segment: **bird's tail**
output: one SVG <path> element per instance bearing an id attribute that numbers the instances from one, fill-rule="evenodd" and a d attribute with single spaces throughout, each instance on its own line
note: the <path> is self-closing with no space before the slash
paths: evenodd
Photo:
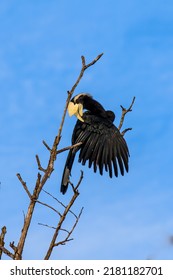
<path id="1" fill-rule="evenodd" d="M 61 187 L 60 190 L 62 194 L 65 194 L 67 190 L 69 181 L 69 179 L 71 171 L 75 156 L 75 152 L 72 150 L 70 150 L 68 154 L 64 169 L 61 183 Z"/>

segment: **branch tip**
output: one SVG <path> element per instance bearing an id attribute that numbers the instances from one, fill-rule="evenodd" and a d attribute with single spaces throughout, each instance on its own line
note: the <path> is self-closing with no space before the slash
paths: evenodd
<path id="1" fill-rule="evenodd" d="M 51 152 L 51 149 L 45 141 L 43 140 L 42 142 L 47 149 L 47 150 Z"/>
<path id="2" fill-rule="evenodd" d="M 87 66 L 86 65 L 85 61 L 85 57 L 83 56 L 81 56 L 82 64 L 83 67 Z"/>
<path id="3" fill-rule="evenodd" d="M 135 101 L 135 97 L 133 97 L 133 99 L 131 103 L 131 104 L 128 109 L 124 108 L 121 104 L 120 106 L 122 110 L 122 113 L 118 129 L 120 130 L 118 131 L 120 131 L 123 125 L 125 116 L 127 113 L 132 111 L 132 108 Z M 123 131 L 122 134 L 123 136 L 126 132 L 126 130 L 123 135 Z M 132 129 L 127 129 L 127 131 L 130 130 Z"/>
<path id="4" fill-rule="evenodd" d="M 32 198 L 31 193 L 30 193 L 28 188 L 26 182 L 24 182 L 20 174 L 21 173 L 17 173 L 16 175 L 21 183 L 23 187 L 28 195 L 30 199 Z"/>

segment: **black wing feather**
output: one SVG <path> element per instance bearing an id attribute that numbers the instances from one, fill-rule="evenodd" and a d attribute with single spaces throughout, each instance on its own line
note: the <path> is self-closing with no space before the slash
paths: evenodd
<path id="1" fill-rule="evenodd" d="M 87 121 L 82 132 L 82 136 L 78 137 L 77 141 L 83 139 L 83 144 L 80 149 L 79 160 L 84 166 L 88 160 L 88 164 L 89 168 L 93 165 L 94 171 L 95 173 L 97 171 L 97 167 L 99 167 L 99 171 L 102 176 L 103 174 L 103 167 L 107 173 L 108 171 L 111 178 L 114 172 L 115 176 L 118 176 L 118 165 L 121 175 L 124 175 L 124 168 L 128 173 L 128 160 L 129 154 L 127 145 L 125 141 L 119 131 L 111 122 L 96 118 L 96 120 L 92 115 L 89 119 L 89 114 L 87 114 Z"/>
<path id="2" fill-rule="evenodd" d="M 69 153 L 64 170 L 61 187 L 61 192 L 64 193 L 66 192 L 68 185 L 69 178 L 72 167 L 76 152 L 80 150 L 79 156 L 79 160 L 84 166 L 87 161 L 89 168 L 93 167 L 95 173 L 99 167 L 99 172 L 102 176 L 104 168 L 108 172 L 111 179 L 114 173 L 117 178 L 119 171 L 123 176 L 125 170 L 128 172 L 129 151 L 126 142 L 121 134 L 117 128 L 113 123 L 113 119 L 106 118 L 99 116 L 93 115 L 88 111 L 83 114 L 84 122 L 78 120 L 75 126 L 72 137 L 72 144 L 82 142 L 82 145 L 69 151 Z"/>

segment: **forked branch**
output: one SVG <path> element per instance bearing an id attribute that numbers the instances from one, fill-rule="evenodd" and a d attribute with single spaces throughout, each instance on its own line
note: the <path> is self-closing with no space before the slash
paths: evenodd
<path id="1" fill-rule="evenodd" d="M 22 257 L 24 246 L 33 215 L 35 207 L 37 202 L 40 203 L 38 199 L 41 191 L 54 170 L 54 165 L 57 155 L 65 150 L 72 148 L 73 147 L 69 147 L 59 150 L 58 151 L 58 146 L 60 141 L 63 127 L 68 106 L 70 100 L 75 90 L 83 76 L 86 69 L 93 65 L 100 59 L 103 54 L 99 54 L 94 60 L 87 64 L 86 64 L 84 55 L 81 58 L 82 62 L 82 66 L 78 77 L 76 81 L 72 87 L 70 91 L 67 92 L 68 94 L 66 99 L 65 106 L 60 125 L 56 136 L 51 147 L 44 141 L 42 141 L 49 153 L 49 159 L 47 165 L 47 167 L 43 168 L 38 155 L 36 157 L 38 168 L 43 174 L 38 173 L 35 182 L 35 186 L 33 190 L 34 191 L 30 191 L 26 183 L 18 172 L 17 176 L 29 198 L 29 203 L 27 211 L 24 219 L 24 223 L 22 228 L 20 237 L 17 245 L 15 245 L 13 241 L 11 244 L 11 248 L 14 252 L 12 253 L 5 248 L 2 241 L 0 247 L 0 254 L 4 253 L 13 259 L 19 260 L 23 258 Z M 53 248 L 55 245 L 56 238 L 58 231 L 66 217 L 67 213 L 71 211 L 71 207 L 75 201 L 79 194 L 75 187 L 73 196 L 69 203 L 67 207 L 65 207 L 64 212 L 58 224 L 56 233 L 55 234 L 55 238 L 52 242 L 45 258 L 45 260 L 49 258 Z M 50 208 L 48 204 L 44 205 Z M 81 178 L 80 182 L 83 179 Z"/>
<path id="2" fill-rule="evenodd" d="M 57 225 L 48 249 L 44 259 L 47 260 L 49 259 L 51 255 L 54 248 L 60 245 L 64 245 L 64 244 L 73 239 L 69 239 L 77 224 L 82 213 L 83 209 L 83 207 L 81 210 L 78 216 L 74 215 L 76 216 L 76 221 L 73 226 L 71 230 L 72 231 L 69 231 L 65 239 L 61 241 L 57 242 L 56 241 L 60 231 L 64 229 L 62 227 L 64 220 L 65 220 L 67 215 L 71 212 L 71 208 L 79 195 L 78 189 L 82 180 L 83 176 L 83 174 L 82 172 L 78 183 L 76 187 L 72 189 L 74 190 L 73 195 L 68 205 L 64 207 L 64 210 Z"/>
<path id="3" fill-rule="evenodd" d="M 132 101 L 131 104 L 128 109 L 125 109 L 121 104 L 120 106 L 122 110 L 122 113 L 119 125 L 118 127 L 119 131 L 120 131 L 122 127 L 124 122 L 125 116 L 127 113 L 132 111 L 132 108 L 135 101 L 135 97 L 134 96 Z M 132 128 L 128 128 L 124 130 L 120 133 L 123 135 L 128 131 L 133 129 Z"/>

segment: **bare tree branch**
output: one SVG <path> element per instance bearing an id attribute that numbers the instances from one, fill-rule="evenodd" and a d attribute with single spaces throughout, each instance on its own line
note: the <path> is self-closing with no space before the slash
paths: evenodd
<path id="1" fill-rule="evenodd" d="M 78 192 L 78 188 L 81 183 L 81 182 L 83 179 L 83 172 L 81 169 L 81 175 L 77 185 L 76 186 L 75 188 L 73 184 L 73 183 L 69 181 L 70 186 L 71 185 L 74 192 L 74 193 L 77 192 Z"/>
<path id="2" fill-rule="evenodd" d="M 102 53 L 98 55 L 91 63 L 87 64 L 86 65 L 85 58 L 84 56 L 81 56 L 82 64 L 82 68 L 80 72 L 79 76 L 76 82 L 73 86 L 70 92 L 67 93 L 70 94 L 70 99 L 69 99 L 70 101 L 71 97 L 80 81 L 83 76 L 84 73 L 86 69 L 93 65 L 102 57 L 103 53 Z"/>
<path id="3" fill-rule="evenodd" d="M 57 151 L 57 154 L 61 153 L 67 150 L 75 148 L 81 145 L 82 143 L 83 142 L 78 142 L 80 143 L 77 143 L 73 145 L 63 148 Z"/>
<path id="4" fill-rule="evenodd" d="M 99 54 L 91 63 L 87 64 L 85 62 L 85 57 L 83 56 L 81 57 L 82 61 L 82 66 L 83 64 L 84 69 L 86 69 L 93 65 L 102 57 L 103 53 Z"/>
<path id="5" fill-rule="evenodd" d="M 69 213 L 72 206 L 77 198 L 79 194 L 78 190 L 77 189 L 79 186 L 81 182 L 83 177 L 82 178 L 82 174 L 77 185 L 74 192 L 73 196 L 70 201 L 68 205 L 66 206 L 62 215 L 59 221 L 55 231 L 54 233 L 48 249 L 44 259 L 47 260 L 49 259 L 55 246 L 58 246 L 54 244 L 57 244 L 56 241 L 59 233 L 62 227 L 62 225 L 68 213 Z M 80 215 L 78 219 L 77 217 L 77 222 L 74 224 L 77 224 L 78 221 L 80 217 Z M 75 228 L 76 225 L 73 227 Z M 71 234 L 73 231 L 72 229 Z M 65 243 L 62 241 L 61 241 L 61 242 Z"/>
<path id="6" fill-rule="evenodd" d="M 67 235 L 65 239 L 54 244 L 54 247 L 56 247 L 60 245 L 64 245 L 67 244 L 65 243 L 74 239 L 71 238 L 70 240 L 69 238 L 73 232 L 78 222 L 83 211 L 83 206 L 79 214 L 76 218 L 76 222 L 74 224 L 72 228 L 69 232 L 65 230 L 68 234 Z M 65 229 L 60 229 L 63 230 Z"/>
<path id="7" fill-rule="evenodd" d="M 48 150 L 49 151 L 51 151 L 51 149 L 45 141 L 44 140 L 42 141 L 44 145 Z"/>
<path id="8" fill-rule="evenodd" d="M 126 128 L 128 129 L 124 129 L 121 133 L 122 136 L 124 136 L 126 132 L 132 130 L 132 128 Z"/>
<path id="9" fill-rule="evenodd" d="M 67 91 L 67 96 L 63 113 L 59 128 L 53 142 L 50 147 L 44 140 L 43 143 L 47 150 L 49 154 L 49 159 L 46 168 L 42 167 L 39 156 L 36 155 L 37 166 L 39 170 L 43 172 L 43 174 L 38 173 L 37 175 L 34 189 L 30 191 L 26 183 L 18 172 L 17 176 L 20 182 L 27 194 L 29 198 L 29 204 L 27 210 L 26 215 L 24 215 L 24 221 L 19 240 L 17 246 L 11 241 L 10 246 L 15 253 L 12 253 L 4 247 L 5 243 L 4 240 L 6 232 L 6 227 L 2 228 L 0 238 L 0 260 L 3 253 L 7 255 L 11 258 L 17 260 L 21 260 L 28 232 L 36 205 L 39 204 L 50 209 L 58 214 L 59 218 L 56 227 L 41 223 L 38 224 L 44 226 L 54 230 L 54 232 L 46 253 L 44 259 L 46 260 L 50 259 L 50 257 L 55 247 L 57 247 L 60 245 L 64 245 L 68 242 L 72 240 L 71 236 L 78 223 L 83 211 L 83 207 L 77 216 L 71 209 L 79 195 L 78 189 L 82 181 L 83 177 L 83 171 L 81 171 L 81 175 L 78 182 L 76 186 L 71 182 L 69 182 L 73 190 L 73 194 L 67 206 L 52 195 L 43 189 L 44 186 L 54 170 L 54 165 L 58 154 L 71 149 L 76 148 L 82 144 L 81 142 L 58 150 L 58 147 L 60 142 L 68 105 L 74 92 L 82 78 L 86 70 L 93 65 L 102 57 L 103 53 L 100 53 L 97 57 L 87 64 L 84 56 L 81 56 L 81 63 L 82 63 L 80 72 L 76 81 L 72 87 L 71 90 Z M 39 200 L 40 192 L 43 191 L 57 201 L 60 206 L 62 206 L 62 213 L 55 208 L 50 205 Z M 127 110 L 121 105 L 122 113 L 119 126 L 119 130 L 121 130 L 124 120 L 126 114 L 132 111 L 132 107 L 136 98 L 134 97 L 130 106 Z M 74 216 L 75 220 L 70 230 L 65 229 L 63 226 L 66 218 L 68 214 L 72 214 Z M 62 240 L 58 241 L 59 234 L 62 230 L 67 236 Z M 120 133 L 123 135 L 132 128 L 127 128 Z"/>
<path id="10" fill-rule="evenodd" d="M 57 204 L 59 204 L 64 208 L 68 207 L 67 206 L 55 197 L 51 194 L 43 189 L 42 191 L 44 192 L 51 197 L 56 201 L 59 203 Z M 69 209 L 69 212 L 75 216 L 75 219 L 77 217 L 75 213 Z"/>
<path id="11" fill-rule="evenodd" d="M 15 253 L 17 251 L 17 247 L 15 246 L 14 241 L 12 242 L 10 242 L 10 246 L 13 250 Z"/>
<path id="12" fill-rule="evenodd" d="M 55 200 L 65 208 L 66 206 L 60 201 L 58 199 L 48 192 L 46 190 L 42 189 L 43 193 L 44 192 Z"/>
<path id="13" fill-rule="evenodd" d="M 123 125 L 125 116 L 127 113 L 132 111 L 132 108 L 135 101 L 135 97 L 134 96 L 131 104 L 128 109 L 125 109 L 122 105 L 120 106 L 122 110 L 122 113 L 119 125 L 118 127 L 119 131 L 120 131 Z M 121 134 L 123 135 L 128 131 L 132 129 L 133 128 L 128 128 L 124 130 Z"/>
<path id="14" fill-rule="evenodd" d="M 1 249 L 5 244 L 4 240 L 5 238 L 6 232 L 7 234 L 6 226 L 4 226 L 1 228 L 0 241 L 0 260 L 2 256 L 2 249 Z"/>
<path id="15" fill-rule="evenodd" d="M 45 170 L 41 165 L 40 160 L 38 155 L 36 155 L 36 159 L 38 167 L 39 170 L 45 172 L 46 172 L 46 168 Z"/>
<path id="16" fill-rule="evenodd" d="M 86 69 L 93 65 L 100 59 L 103 54 L 99 54 L 93 61 L 86 65 L 84 56 L 82 56 L 82 67 L 78 77 L 75 83 L 72 87 L 70 91 L 66 92 L 68 93 L 63 114 L 61 122 L 58 131 L 57 135 L 54 140 L 51 149 L 44 140 L 43 143 L 49 152 L 50 154 L 46 169 L 42 167 L 38 155 L 36 157 L 38 169 L 44 172 L 43 176 L 39 173 L 38 173 L 34 189 L 32 195 L 29 190 L 26 183 L 18 172 L 17 176 L 26 192 L 30 200 L 25 218 L 23 227 L 21 231 L 21 235 L 15 250 L 14 259 L 18 260 L 22 259 L 22 255 L 26 239 L 32 218 L 36 203 L 37 203 L 41 191 L 54 170 L 54 163 L 56 159 L 58 153 L 62 152 L 64 150 L 62 149 L 57 152 L 57 148 L 59 144 L 63 127 L 68 106 L 70 100 Z M 76 187 L 76 192 L 73 196 L 71 201 L 64 211 L 65 213 L 69 211 L 71 207 L 78 195 Z M 60 225 L 65 220 L 66 215 L 60 218 Z M 73 147 L 68 147 L 63 149 L 65 150 Z M 47 206 L 49 205 L 44 205 Z"/>
<path id="17" fill-rule="evenodd" d="M 15 255 L 13 254 L 3 246 L 0 246 L 0 250 L 6 255 L 10 257 L 12 259 L 14 259 Z"/>
<path id="18" fill-rule="evenodd" d="M 17 176 L 19 180 L 24 188 L 30 199 L 31 199 L 31 193 L 30 193 L 26 184 L 26 182 L 24 182 L 20 174 L 18 172 Z"/>
<path id="19" fill-rule="evenodd" d="M 50 226 L 46 224 L 40 223 L 38 223 L 38 225 L 50 228 L 55 230 L 56 228 L 57 227 Z"/>
<path id="20" fill-rule="evenodd" d="M 12 259 L 14 259 L 14 254 L 13 254 L 8 250 L 4 247 L 5 243 L 5 241 L 4 243 L 5 236 L 7 232 L 6 226 L 4 226 L 1 228 L 0 241 L 0 261 L 2 257 L 2 253 L 6 254 L 8 256 Z"/>
<path id="21" fill-rule="evenodd" d="M 47 207 L 55 212 L 61 217 L 61 213 L 58 211 L 53 207 L 46 203 L 40 202 L 42 201 L 37 200 L 37 204 L 38 203 L 42 205 Z"/>

